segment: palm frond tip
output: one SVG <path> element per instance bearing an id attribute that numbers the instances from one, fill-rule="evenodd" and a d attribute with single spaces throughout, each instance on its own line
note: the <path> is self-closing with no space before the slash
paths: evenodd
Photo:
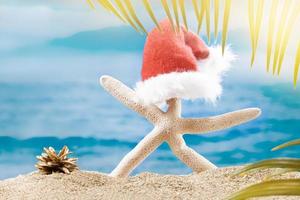
<path id="1" fill-rule="evenodd" d="M 295 139 L 297 140 L 294 140 L 284 143 L 273 148 L 272 151 L 274 151 L 288 147 L 298 145 L 300 145 L 300 139 Z"/>

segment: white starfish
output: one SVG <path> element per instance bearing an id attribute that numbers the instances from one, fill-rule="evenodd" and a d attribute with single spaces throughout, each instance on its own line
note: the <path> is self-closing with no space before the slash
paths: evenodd
<path id="1" fill-rule="evenodd" d="M 217 168 L 216 166 L 205 158 L 186 145 L 182 135 L 186 133 L 193 134 L 205 133 L 209 132 L 229 128 L 246 122 L 254 119 L 260 115 L 261 111 L 259 108 L 250 108 L 236 111 L 216 116 L 203 118 L 181 118 L 181 103 L 180 99 L 172 99 L 167 102 L 169 106 L 167 112 L 164 112 L 155 105 L 145 105 L 137 101 L 137 96 L 135 92 L 119 81 L 109 76 L 101 76 L 100 81 L 101 85 L 113 96 L 125 105 L 136 112 L 143 116 L 154 125 L 154 129 L 141 140 L 121 161 L 116 168 L 109 174 L 114 177 L 126 177 L 150 154 L 160 145 L 165 141 L 169 144 L 170 148 L 177 157 L 194 171 L 199 172 L 209 169 Z"/>

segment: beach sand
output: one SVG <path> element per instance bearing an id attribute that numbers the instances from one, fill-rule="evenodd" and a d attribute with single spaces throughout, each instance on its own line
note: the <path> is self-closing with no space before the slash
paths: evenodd
<path id="1" fill-rule="evenodd" d="M 153 199 L 157 200 L 162 199 L 172 199 L 176 200 L 182 199 L 213 200 L 224 199 L 234 192 L 244 187 L 262 180 L 267 175 L 275 171 L 273 170 L 267 170 L 261 171 L 244 176 L 231 177 L 231 174 L 240 167 L 231 167 L 227 168 L 221 168 L 204 172 L 197 174 L 192 174 L 183 176 L 167 175 L 162 175 L 150 173 L 144 173 L 124 179 L 113 178 L 101 173 L 82 171 L 76 171 L 69 175 L 63 174 L 59 174 L 43 175 L 37 172 L 26 175 L 21 175 L 15 178 L 0 181 L 0 199 L 9 199 L 13 200 L 20 199 L 64 199 L 98 199 L 120 200 L 125 199 L 137 199 L 142 200 Z M 300 199 L 299 197 L 272 197 L 266 199 Z M 299 174 L 290 174 L 283 177 L 299 177 Z"/>

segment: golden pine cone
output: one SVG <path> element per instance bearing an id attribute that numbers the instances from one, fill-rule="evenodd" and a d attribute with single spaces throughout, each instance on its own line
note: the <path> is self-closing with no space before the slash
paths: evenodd
<path id="1" fill-rule="evenodd" d="M 77 158 L 67 158 L 68 155 L 72 153 L 73 152 L 70 152 L 67 146 L 64 146 L 61 151 L 57 154 L 54 148 L 50 147 L 48 148 L 44 148 L 44 152 L 40 155 L 42 156 L 37 156 L 38 161 L 35 166 L 38 170 L 44 174 L 50 174 L 56 172 L 64 173 L 68 174 L 73 171 L 77 169 L 78 169 L 77 163 Z"/>

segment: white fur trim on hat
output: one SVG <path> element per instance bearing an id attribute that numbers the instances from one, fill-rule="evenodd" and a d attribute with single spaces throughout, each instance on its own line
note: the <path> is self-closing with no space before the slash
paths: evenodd
<path id="1" fill-rule="evenodd" d="M 194 100 L 192 99 L 202 98 L 213 102 L 221 95 L 222 91 L 222 87 L 221 83 L 222 79 L 222 75 L 230 68 L 230 63 L 235 59 L 235 55 L 226 47 L 224 54 L 222 56 L 222 50 L 220 46 L 215 47 L 210 47 L 209 50 L 210 53 L 208 58 L 200 62 L 199 63 L 199 71 L 181 72 L 175 72 L 164 74 L 159 75 L 137 83 L 135 89 L 136 92 L 139 99 L 137 100 L 147 104 L 158 104 L 165 103 L 166 100 L 173 98 L 189 99 Z"/>

